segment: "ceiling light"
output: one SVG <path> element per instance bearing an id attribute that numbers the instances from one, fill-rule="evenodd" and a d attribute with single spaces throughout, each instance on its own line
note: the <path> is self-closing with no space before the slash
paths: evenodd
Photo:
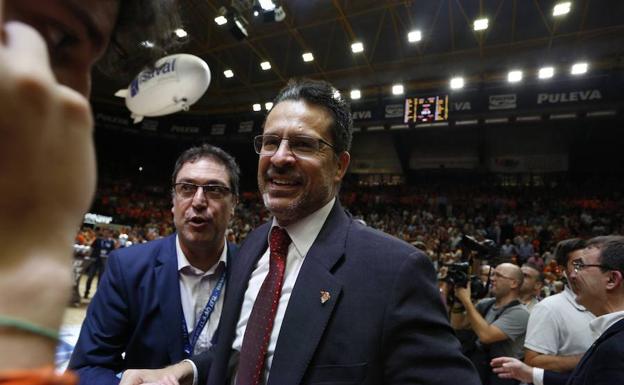
<path id="1" fill-rule="evenodd" d="M 267 70 L 271 69 L 271 65 L 270 62 L 266 61 L 263 62 L 262 61 L 260 65 L 262 69 L 263 70 Z"/>
<path id="2" fill-rule="evenodd" d="M 179 28 L 175 30 L 174 33 L 178 38 L 183 38 L 187 36 L 188 35 L 186 31 L 184 29 L 180 28 Z"/>
<path id="3" fill-rule="evenodd" d="M 148 40 L 147 40 L 140 42 L 140 45 L 146 48 L 152 48 L 154 47 L 154 43 Z"/>
<path id="4" fill-rule="evenodd" d="M 562 2 L 555 4 L 555 5 L 553 9 L 553 16 L 561 16 L 566 14 L 570 12 L 571 6 L 571 2 Z"/>
<path id="5" fill-rule="evenodd" d="M 255 110 L 256 112 L 261 111 L 261 104 L 257 103 L 255 105 L 254 103 L 252 107 L 254 112 Z"/>
<path id="6" fill-rule="evenodd" d="M 411 43 L 417 42 L 421 40 L 422 36 L 421 31 L 419 30 L 413 30 L 408 33 L 408 41 Z"/>
<path id="7" fill-rule="evenodd" d="M 352 89 L 350 93 L 350 97 L 352 100 L 356 100 L 361 98 L 361 91 L 358 89 Z"/>
<path id="8" fill-rule="evenodd" d="M 513 83 L 521 81 L 523 77 L 523 75 L 522 71 L 518 70 L 514 70 L 509 72 L 507 78 L 508 82 Z"/>
<path id="9" fill-rule="evenodd" d="M 571 68 L 571 74 L 574 75 L 580 75 L 586 73 L 588 69 L 588 63 L 584 62 L 579 62 L 581 63 L 575 63 Z"/>
<path id="10" fill-rule="evenodd" d="M 265 108 L 268 112 L 273 106 L 273 103 L 271 102 L 266 102 L 265 104 Z"/>
<path id="11" fill-rule="evenodd" d="M 351 46 L 352 52 L 355 53 L 363 52 L 364 48 L 362 43 L 360 42 L 354 42 Z"/>
<path id="12" fill-rule="evenodd" d="M 314 60 L 313 54 L 309 52 L 305 52 L 307 53 L 303 53 L 302 56 L 304 62 L 310 62 Z"/>
<path id="13" fill-rule="evenodd" d="M 392 86 L 392 93 L 395 95 L 399 95 L 404 93 L 404 89 L 403 85 L 399 84 L 396 84 Z"/>
<path id="14" fill-rule="evenodd" d="M 258 0 L 258 2 L 260 6 L 263 10 L 269 11 L 275 9 L 276 6 L 272 0 Z"/>
<path id="15" fill-rule="evenodd" d="M 223 72 L 225 77 L 228 78 L 232 78 L 234 75 L 233 71 L 230 69 L 228 69 Z"/>
<path id="16" fill-rule="evenodd" d="M 553 77 L 554 75 L 554 67 L 543 67 L 539 69 L 538 74 L 538 78 L 541 79 L 548 79 Z"/>
<path id="17" fill-rule="evenodd" d="M 473 29 L 476 31 L 484 30 L 488 28 L 489 24 L 489 22 L 488 18 L 479 18 L 481 19 L 476 19 L 473 24 Z"/>
<path id="18" fill-rule="evenodd" d="M 214 20 L 218 25 L 223 25 L 227 23 L 228 21 L 226 17 L 221 15 L 221 16 L 216 17 Z"/>
<path id="19" fill-rule="evenodd" d="M 462 77 L 455 77 L 450 80 L 450 88 L 453 89 L 460 89 L 464 87 L 464 78 Z"/>

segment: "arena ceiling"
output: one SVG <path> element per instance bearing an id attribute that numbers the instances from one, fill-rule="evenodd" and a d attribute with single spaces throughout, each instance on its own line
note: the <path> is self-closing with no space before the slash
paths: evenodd
<path id="1" fill-rule="evenodd" d="M 328 80 L 345 92 L 358 87 L 364 100 L 382 98 L 391 93 L 392 84 L 403 83 L 406 94 L 422 89 L 446 89 L 451 76 L 464 75 L 468 87 L 480 87 L 489 83 L 504 82 L 509 69 L 520 68 L 533 77 L 539 67 L 546 64 L 554 66 L 561 72 L 567 72 L 574 62 L 585 60 L 590 64 L 590 71 L 622 71 L 624 64 L 624 0 L 571 0 L 571 12 L 558 18 L 552 15 L 554 5 L 561 1 L 547 0 L 285 0 L 279 1 L 287 17 L 281 22 L 264 22 L 261 17 L 253 17 L 252 0 L 181 0 L 181 11 L 188 42 L 183 51 L 202 57 L 211 68 L 212 82 L 206 94 L 191 109 L 191 113 L 221 114 L 250 111 L 252 104 L 270 101 L 289 78 L 304 76 Z M 230 31 L 231 22 L 220 27 L 214 21 L 221 7 L 233 5 L 248 22 L 246 39 L 238 40 Z M 118 86 L 96 73 L 92 101 L 123 106 L 123 101 L 112 96 Z M 488 17 L 490 26 L 485 31 L 473 31 L 473 21 L 480 17 Z M 423 39 L 415 43 L 408 43 L 407 32 L 420 29 Z M 350 46 L 355 41 L 363 42 L 364 52 L 353 53 Z M 305 63 L 301 55 L 310 51 L 315 59 Z M 259 64 L 265 60 L 271 63 L 271 70 L 262 70 Z M 226 78 L 223 73 L 227 68 L 234 72 L 233 78 Z"/>

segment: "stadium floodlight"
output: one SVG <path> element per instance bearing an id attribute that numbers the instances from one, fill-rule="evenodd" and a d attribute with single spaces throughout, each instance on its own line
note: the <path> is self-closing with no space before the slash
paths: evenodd
<path id="1" fill-rule="evenodd" d="M 462 77 L 455 77 L 450 80 L 450 88 L 453 89 L 460 89 L 464 87 L 464 78 Z"/>
<path id="2" fill-rule="evenodd" d="M 227 18 L 223 15 L 219 15 L 221 16 L 217 16 L 214 20 L 217 25 L 223 25 L 227 23 L 228 22 Z"/>
<path id="3" fill-rule="evenodd" d="M 362 43 L 360 42 L 354 42 L 351 46 L 352 52 L 354 53 L 358 53 L 363 52 L 364 48 Z"/>
<path id="4" fill-rule="evenodd" d="M 401 84 L 396 84 L 392 86 L 392 93 L 395 95 L 400 95 L 404 93 L 404 86 Z"/>
<path id="5" fill-rule="evenodd" d="M 420 30 L 413 30 L 409 32 L 407 36 L 408 38 L 408 42 L 413 43 L 421 41 L 422 37 L 422 34 Z"/>
<path id="6" fill-rule="evenodd" d="M 275 4 L 272 0 L 259 0 L 258 2 L 260 6 L 263 10 L 269 11 L 275 9 L 276 5 Z"/>
<path id="7" fill-rule="evenodd" d="M 556 16 L 561 16 L 569 13 L 571 9 L 571 2 L 567 1 L 569 2 L 561 2 L 556 4 L 553 8 L 553 16 L 558 17 Z"/>
<path id="8" fill-rule="evenodd" d="M 265 104 L 265 108 L 268 112 L 273 106 L 273 103 L 271 102 L 266 102 Z"/>
<path id="9" fill-rule="evenodd" d="M 266 61 L 262 62 L 261 61 L 260 65 L 262 69 L 263 70 L 267 70 L 271 69 L 271 65 L 270 62 Z"/>
<path id="10" fill-rule="evenodd" d="M 522 80 L 523 76 L 523 72 L 519 70 L 511 70 L 513 71 L 509 71 L 508 74 L 507 78 L 508 82 L 513 83 L 519 82 Z"/>
<path id="11" fill-rule="evenodd" d="M 225 77 L 228 78 L 232 78 L 234 75 L 233 71 L 230 69 L 228 69 L 223 72 Z"/>
<path id="12" fill-rule="evenodd" d="M 352 100 L 356 100 L 361 98 L 361 91 L 358 89 L 352 89 L 350 93 L 350 97 Z"/>
<path id="13" fill-rule="evenodd" d="M 303 61 L 306 62 L 310 62 L 314 60 L 314 57 L 312 53 L 310 52 L 306 52 L 302 54 Z"/>
<path id="14" fill-rule="evenodd" d="M 474 31 L 479 31 L 487 29 L 489 25 L 489 19 L 487 18 L 482 18 L 474 20 L 473 27 Z"/>
<path id="15" fill-rule="evenodd" d="M 546 67 L 543 67 L 539 69 L 538 74 L 538 78 L 541 79 L 548 79 L 553 77 L 554 75 L 554 67 L 550 66 Z"/>
<path id="16" fill-rule="evenodd" d="M 178 38 L 183 38 L 187 36 L 188 34 L 184 29 L 180 28 L 179 28 L 175 30 L 174 33 Z"/>
<path id="17" fill-rule="evenodd" d="M 261 111 L 261 104 L 257 103 L 255 103 L 255 105 L 254 103 L 252 107 L 254 112 L 255 110 L 256 112 Z"/>
<path id="18" fill-rule="evenodd" d="M 572 65 L 570 74 L 574 75 L 578 75 L 585 74 L 588 70 L 588 63 L 584 62 L 580 62 Z"/>

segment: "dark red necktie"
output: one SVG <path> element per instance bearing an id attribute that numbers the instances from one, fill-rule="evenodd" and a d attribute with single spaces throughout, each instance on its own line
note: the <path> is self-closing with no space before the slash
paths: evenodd
<path id="1" fill-rule="evenodd" d="M 275 227 L 271 230 L 270 239 L 270 258 L 269 271 L 262 284 L 252 309 L 246 328 L 240 354 L 236 385 L 256 385 L 261 382 L 268 346 L 281 293 L 288 249 L 291 240 L 286 231 L 279 227 Z"/>

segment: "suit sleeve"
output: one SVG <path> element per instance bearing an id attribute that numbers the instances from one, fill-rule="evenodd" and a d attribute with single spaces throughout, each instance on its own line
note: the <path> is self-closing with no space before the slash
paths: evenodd
<path id="1" fill-rule="evenodd" d="M 75 370 L 79 376 L 79 385 L 115 385 L 120 382 L 115 374 L 124 370 L 122 354 L 127 344 L 128 336 L 128 316 L 129 312 L 127 298 L 123 285 L 123 269 L 121 269 L 118 255 L 111 253 L 103 278 L 89 307 L 74 351 L 69 364 L 69 368 Z"/>
<path id="2" fill-rule="evenodd" d="M 202 353 L 193 356 L 189 358 L 193 363 L 197 371 L 197 384 L 205 384 L 207 381 L 210 368 L 213 358 L 213 347 L 211 349 Z"/>
<path id="3" fill-rule="evenodd" d="M 622 332 L 617 335 L 611 336 L 600 344 L 589 358 L 577 375 L 576 371 L 572 374 L 583 378 L 585 384 L 600 385 L 605 385 L 620 384 L 624 378 L 624 346 L 622 346 L 622 341 L 624 336 Z"/>
<path id="4" fill-rule="evenodd" d="M 546 370 L 544 371 L 543 384 L 546 385 L 566 385 L 570 376 L 570 372 L 566 372 L 562 373 Z"/>
<path id="5" fill-rule="evenodd" d="M 393 286 L 391 297 L 386 311 L 382 349 L 382 355 L 385 359 L 384 366 L 384 384 L 455 384 L 459 381 L 465 385 L 480 385 L 480 380 L 476 371 L 468 359 L 461 354 L 460 345 L 450 325 L 436 284 L 434 268 L 428 260 L 421 252 L 414 252 L 402 265 Z"/>

